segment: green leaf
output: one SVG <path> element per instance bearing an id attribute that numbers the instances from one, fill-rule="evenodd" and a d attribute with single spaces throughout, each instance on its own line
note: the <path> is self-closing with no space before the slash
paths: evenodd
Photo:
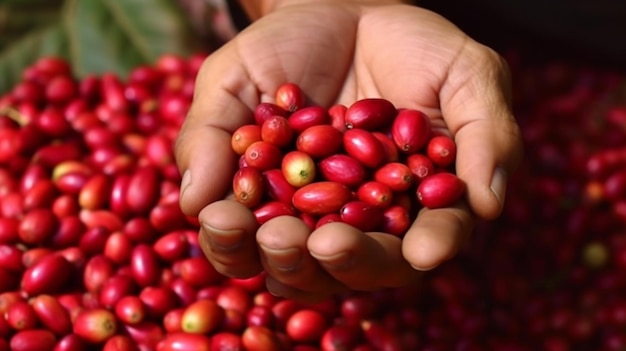
<path id="1" fill-rule="evenodd" d="M 4 93 L 8 91 L 20 80 L 22 72 L 25 68 L 33 63 L 38 58 L 45 55 L 52 55 L 67 58 L 67 42 L 64 30 L 60 23 L 56 23 L 30 32 L 12 45 L 8 47 L 0 53 L 0 93 Z"/>
<path id="2" fill-rule="evenodd" d="M 131 69 L 139 64 L 154 63 L 162 54 L 169 53 L 187 55 L 199 48 L 199 44 L 188 19 L 172 0 L 66 0 L 64 11 L 64 23 L 69 37 L 71 61 L 79 77 L 89 73 L 100 73 L 111 71 L 125 77 Z"/>
<path id="3" fill-rule="evenodd" d="M 174 0 L 0 0 L 0 94 L 4 94 L 18 82 L 24 69 L 41 56 L 52 55 L 63 57 L 70 61 L 76 75 L 81 77 L 89 73 L 101 73 L 109 71 L 125 77 L 132 68 L 145 63 L 153 63 L 162 55 L 168 53 L 186 55 L 203 48 L 200 43 L 199 36 L 195 33 L 187 16 Z"/>

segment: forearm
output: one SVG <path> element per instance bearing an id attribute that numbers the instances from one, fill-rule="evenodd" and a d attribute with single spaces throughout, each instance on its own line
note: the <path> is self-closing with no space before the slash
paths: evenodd
<path id="1" fill-rule="evenodd" d="M 233 1 L 237 1 L 248 17 L 252 21 L 256 20 L 273 11 L 283 6 L 287 6 L 302 3 L 307 3 L 323 1 L 325 0 L 232 0 Z M 329 0 L 327 1 L 367 5 L 383 5 L 405 3 L 413 3 L 409 0 Z"/>

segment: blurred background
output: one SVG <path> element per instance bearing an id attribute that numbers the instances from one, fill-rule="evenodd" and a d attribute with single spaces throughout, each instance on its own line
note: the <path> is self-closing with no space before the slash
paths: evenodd
<path id="1" fill-rule="evenodd" d="M 626 65 L 626 46 L 623 41 L 626 30 L 626 2 L 618 0 L 600 0 L 596 1 L 580 0 L 565 1 L 561 0 L 548 1 L 534 0 L 505 2 L 494 0 L 461 1 L 455 0 L 440 1 L 430 0 L 420 0 L 419 4 L 443 15 L 459 26 L 472 36 L 480 41 L 498 49 L 521 46 L 541 58 L 562 59 L 577 62 L 585 61 L 601 66 L 609 66 L 616 69 L 623 69 Z"/>

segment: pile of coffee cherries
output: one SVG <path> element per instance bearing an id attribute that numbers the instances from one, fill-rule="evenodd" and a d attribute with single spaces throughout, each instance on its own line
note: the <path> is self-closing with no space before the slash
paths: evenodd
<path id="1" fill-rule="evenodd" d="M 254 109 L 255 124 L 244 125 L 233 133 L 231 143 L 233 151 L 240 156 L 239 169 L 233 178 L 233 193 L 236 200 L 252 209 L 260 225 L 279 215 L 299 216 L 313 229 L 330 222 L 340 221 L 365 231 L 380 231 L 400 236 L 405 233 L 421 207 L 438 208 L 454 205 L 465 192 L 464 182 L 453 173 L 456 156 L 456 144 L 452 138 L 433 129 L 430 118 L 421 111 L 410 109 L 397 109 L 390 101 L 380 98 L 361 99 L 348 106 L 337 104 L 327 108 L 306 105 L 306 94 L 294 83 L 286 83 L 277 88 L 276 103 L 262 103 Z"/>
<path id="2" fill-rule="evenodd" d="M 107 73 L 76 78 L 66 60 L 44 56 L 24 70 L 21 81 L 0 98 L 0 351 L 157 350 L 294 350 L 298 351 L 439 350 L 623 350 L 626 346 L 626 255 L 625 198 L 626 100 L 623 87 L 625 74 L 562 62 L 528 63 L 522 52 L 507 56 L 514 78 L 514 111 L 524 134 L 527 153 L 523 164 L 511 178 L 504 212 L 497 221 L 480 223 L 459 254 L 429 273 L 416 285 L 373 292 L 350 292 L 310 305 L 271 295 L 264 287 L 264 274 L 246 279 L 226 278 L 209 265 L 198 244 L 198 221 L 181 213 L 178 203 L 181 177 L 174 161 L 173 144 L 193 98 L 195 76 L 206 55 L 184 57 L 165 55 L 153 64 L 136 67 L 126 78 Z M 382 230 L 400 237 L 416 211 L 423 207 L 448 207 L 464 195 L 454 174 L 455 145 L 450 137 L 434 131 L 421 111 L 408 110 L 381 99 L 365 99 L 348 106 L 315 107 L 307 104 L 299 88 L 288 83 L 277 92 L 275 104 L 260 104 L 254 113 L 256 123 L 233 133 L 233 155 L 240 155 L 240 169 L 233 176 L 233 196 L 254 210 L 260 223 L 282 213 L 297 215 L 313 228 L 339 219 L 366 230 Z M 446 178 L 419 190 L 428 180 L 444 174 Z M 352 212 L 365 211 L 372 222 Z"/>

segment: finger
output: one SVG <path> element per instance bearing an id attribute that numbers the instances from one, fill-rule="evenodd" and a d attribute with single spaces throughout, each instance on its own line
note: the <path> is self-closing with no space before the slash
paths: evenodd
<path id="1" fill-rule="evenodd" d="M 324 225 L 312 232 L 308 241 L 308 248 L 312 256 L 316 258 L 325 270 L 336 279 L 352 289 L 361 290 L 377 290 L 383 288 L 403 286 L 416 279 L 418 274 L 402 256 L 402 242 L 400 238 L 386 233 L 364 233 L 347 224 L 337 222 Z"/>
<path id="2" fill-rule="evenodd" d="M 495 52 L 468 39 L 468 41 L 452 66 L 440 93 L 443 117 L 454 136 L 457 144 L 456 172 L 467 184 L 468 200 L 472 210 L 481 217 L 491 219 L 500 214 L 505 197 L 507 177 L 521 161 L 522 153 L 522 143 L 519 128 L 511 112 L 510 81 L 508 69 L 503 59 Z"/>
<path id="3" fill-rule="evenodd" d="M 207 259 L 211 262 L 218 272 L 230 277 L 245 278 L 261 273 L 262 268 L 259 258 L 255 236 L 258 225 L 254 216 L 246 207 L 233 200 L 221 200 L 213 203 L 204 208 L 199 215 L 201 227 L 199 237 L 201 247 Z"/>
<path id="4" fill-rule="evenodd" d="M 252 112 L 248 104 L 255 104 L 258 97 L 254 84 L 250 82 L 244 68 L 239 63 L 238 57 L 225 47 L 207 58 L 197 76 L 194 99 L 178 135 L 174 148 L 178 166 L 182 174 L 180 203 L 182 211 L 189 215 L 195 215 L 210 202 L 223 198 L 230 185 L 231 176 L 235 173 L 237 157 L 230 147 L 231 134 L 239 126 L 252 120 Z"/>
<path id="5" fill-rule="evenodd" d="M 257 241 L 260 249 L 262 264 L 269 276 L 278 282 L 296 289 L 309 292 L 321 292 L 325 294 L 342 291 L 346 288 L 336 281 L 322 269 L 315 259 L 308 254 L 307 240 L 311 231 L 307 225 L 298 218 L 291 216 L 280 216 L 269 221 L 262 225 L 257 232 Z"/>
<path id="6" fill-rule="evenodd" d="M 469 237 L 473 229 L 474 223 L 473 217 L 467 206 L 461 206 L 437 209 L 423 209 L 405 235 L 402 242 L 402 255 L 414 269 L 423 271 L 432 269 L 454 256 Z"/>

